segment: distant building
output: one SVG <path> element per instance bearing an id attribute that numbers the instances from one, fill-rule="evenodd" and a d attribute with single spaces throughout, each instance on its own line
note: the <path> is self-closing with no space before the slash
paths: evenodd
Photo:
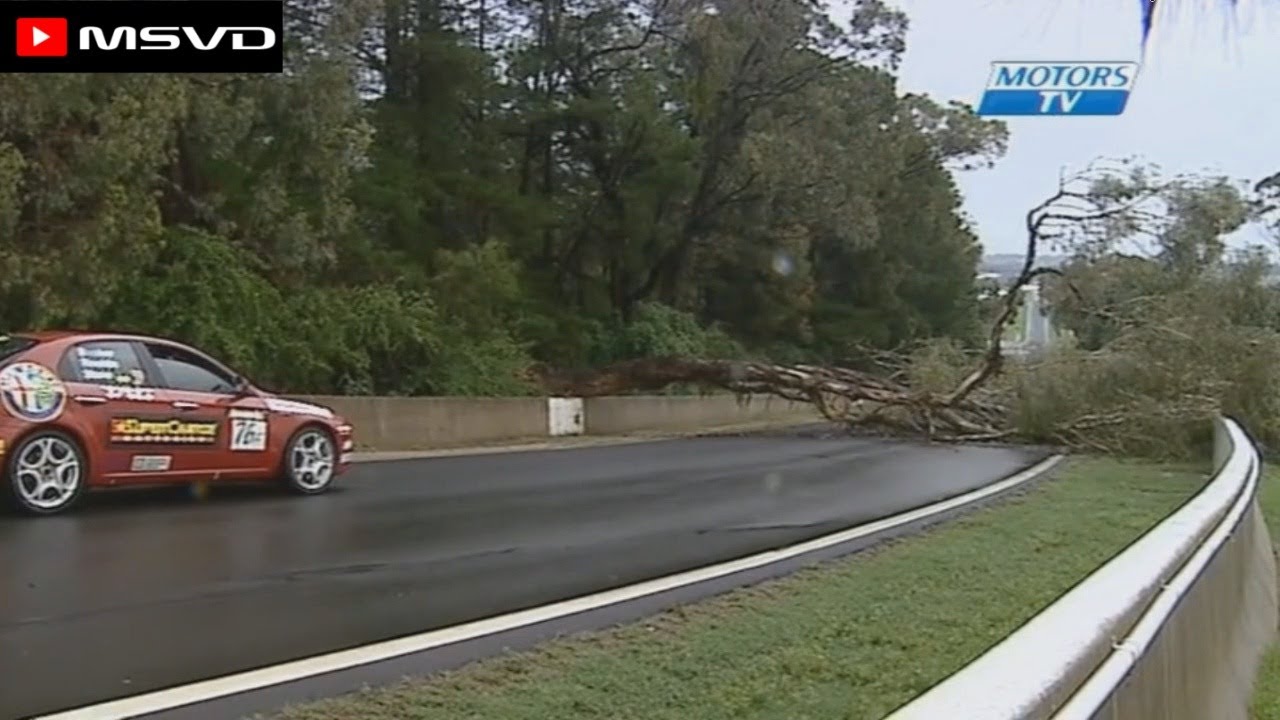
<path id="1" fill-rule="evenodd" d="M 1024 336 L 1028 345 L 1038 348 L 1048 347 L 1053 337 L 1053 333 L 1049 315 L 1043 304 L 1039 286 L 1034 284 L 1024 288 L 1024 307 L 1023 318 L 1026 324 L 1026 331 Z"/>
<path id="2" fill-rule="evenodd" d="M 1042 352 L 1057 340 L 1057 334 L 1048 310 L 1044 305 L 1039 284 L 1033 283 L 1022 288 L 1022 311 L 1015 323 L 1020 323 L 1021 327 L 1015 329 L 1015 335 L 1019 340 L 1007 344 L 1007 354 L 1024 357 Z"/>
<path id="3" fill-rule="evenodd" d="M 981 273 L 976 276 L 976 280 L 975 284 L 978 290 L 978 298 L 983 299 L 1001 296 L 1004 292 L 1001 276 L 997 273 Z"/>

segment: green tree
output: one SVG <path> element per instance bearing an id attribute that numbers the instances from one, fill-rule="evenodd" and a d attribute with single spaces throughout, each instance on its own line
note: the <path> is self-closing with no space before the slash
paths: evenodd
<path id="1" fill-rule="evenodd" d="M 862 345 L 894 346 L 927 337 L 970 338 L 979 312 L 973 281 L 976 241 L 963 219 L 952 173 L 988 164 L 1003 152 L 1008 132 L 959 104 L 897 93 L 895 75 L 905 44 L 906 16 L 878 0 L 857 0 L 841 23 L 811 0 L 460 0 L 287 0 L 287 70 L 279 75 L 59 75 L 0 79 L 7 102 L 0 109 L 0 320 L 9 327 L 108 326 L 172 335 L 207 347 L 272 386 L 291 391 L 468 394 L 526 393 L 522 372 L 535 360 L 575 366 L 664 353 L 835 359 Z M 1189 204 L 1184 225 L 1167 229 L 1172 254 L 1203 232 Z"/>

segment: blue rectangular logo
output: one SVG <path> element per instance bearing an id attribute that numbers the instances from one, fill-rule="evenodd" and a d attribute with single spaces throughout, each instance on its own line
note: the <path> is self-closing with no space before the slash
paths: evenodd
<path id="1" fill-rule="evenodd" d="M 1101 116 L 1122 114 L 1137 76 L 1139 65 L 1135 62 L 995 62 L 977 112 L 984 116 Z"/>

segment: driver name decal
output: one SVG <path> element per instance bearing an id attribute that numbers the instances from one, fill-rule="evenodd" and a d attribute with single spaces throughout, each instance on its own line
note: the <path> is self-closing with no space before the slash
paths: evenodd
<path id="1" fill-rule="evenodd" d="M 152 419 L 136 417 L 116 417 L 111 419 L 110 438 L 112 443 L 150 444 L 212 445 L 218 441 L 218 423 L 214 421 L 176 419 Z"/>

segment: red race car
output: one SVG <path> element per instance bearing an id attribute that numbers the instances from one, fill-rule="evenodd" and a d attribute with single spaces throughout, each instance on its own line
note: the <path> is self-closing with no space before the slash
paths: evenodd
<path id="1" fill-rule="evenodd" d="M 70 509 L 89 488 L 250 480 L 280 480 L 290 489 L 304 495 L 322 494 L 348 467 L 353 441 L 351 425 L 326 407 L 284 399 L 260 389 L 208 355 L 175 341 L 138 335 L 77 332 L 35 332 L 0 336 L 0 456 L 4 470 L 4 490 L 18 511 L 46 516 Z"/>

